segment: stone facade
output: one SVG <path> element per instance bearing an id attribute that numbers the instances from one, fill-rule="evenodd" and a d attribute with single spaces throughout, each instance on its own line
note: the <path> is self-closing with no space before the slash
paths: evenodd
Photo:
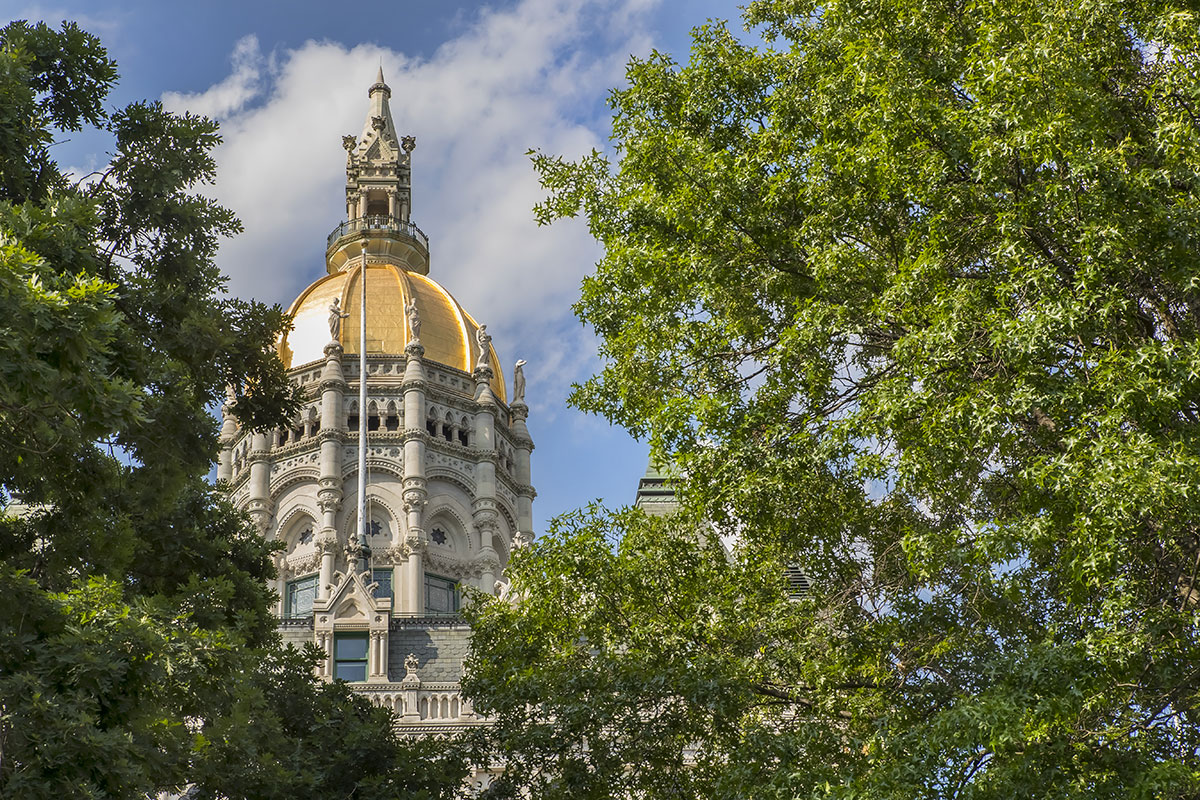
<path id="1" fill-rule="evenodd" d="M 470 634 L 455 612 L 464 586 L 490 594 L 504 591 L 504 567 L 512 550 L 532 540 L 531 441 L 520 361 L 511 404 L 490 335 L 439 285 L 429 277 L 429 242 L 410 218 L 412 137 L 398 137 L 388 104 L 390 93 L 381 73 L 369 92 L 370 105 L 361 137 L 345 136 L 347 219 L 327 237 L 326 273 L 306 289 L 291 307 L 295 326 L 278 348 L 293 381 L 309 398 L 299 415 L 284 428 L 268 432 L 241 431 L 226 406 L 218 473 L 237 507 L 247 511 L 263 536 L 286 545 L 277 559 L 280 626 L 285 642 L 315 642 L 327 652 L 317 672 L 325 679 L 347 678 L 374 702 L 395 710 L 398 727 L 413 734 L 481 724 L 457 692 Z M 365 454 L 358 448 L 365 429 Z"/>

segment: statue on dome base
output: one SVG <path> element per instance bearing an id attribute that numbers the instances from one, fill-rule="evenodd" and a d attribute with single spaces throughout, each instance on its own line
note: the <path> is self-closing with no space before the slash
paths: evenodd
<path id="1" fill-rule="evenodd" d="M 340 342 L 340 334 L 343 319 L 347 318 L 350 315 L 341 311 L 340 302 L 339 298 L 334 297 L 329 307 L 329 326 L 332 342 Z"/>
<path id="2" fill-rule="evenodd" d="M 526 387 L 526 380 L 523 370 L 524 365 L 527 363 L 525 359 L 521 359 L 516 362 L 514 369 L 514 382 L 513 403 L 524 403 Z"/>
<path id="3" fill-rule="evenodd" d="M 420 337 L 421 322 L 419 313 L 415 302 L 415 298 L 411 298 L 405 305 L 405 312 L 409 325 L 411 341 L 419 341 Z"/>
<path id="4" fill-rule="evenodd" d="M 480 325 L 476 333 L 476 337 L 479 349 L 476 367 L 490 367 L 490 343 L 492 338 L 486 331 L 486 325 Z"/>

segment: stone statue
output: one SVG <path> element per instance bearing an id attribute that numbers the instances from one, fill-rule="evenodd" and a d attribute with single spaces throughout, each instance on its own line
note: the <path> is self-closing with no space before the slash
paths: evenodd
<path id="1" fill-rule="evenodd" d="M 329 325 L 332 342 L 340 342 L 340 334 L 343 319 L 347 318 L 350 315 L 341 311 L 339 298 L 335 297 L 329 307 Z"/>
<path id="2" fill-rule="evenodd" d="M 490 344 L 492 337 L 486 331 L 486 325 L 480 325 L 477 331 L 476 337 L 479 348 L 479 352 L 476 367 L 486 366 L 490 366 Z"/>
<path id="3" fill-rule="evenodd" d="M 410 298 L 405 307 L 405 311 L 409 325 L 411 340 L 418 341 L 420 337 L 421 322 L 419 313 L 415 302 L 415 298 Z"/>
<path id="4" fill-rule="evenodd" d="M 514 369 L 514 392 L 513 403 L 524 402 L 526 387 L 526 380 L 523 371 L 523 367 L 527 362 L 523 359 L 516 361 Z"/>
<path id="5" fill-rule="evenodd" d="M 406 677 L 410 675 L 415 675 L 419 664 L 419 662 L 415 654 L 410 653 L 404 661 L 404 665 L 406 672 Z"/>
<path id="6" fill-rule="evenodd" d="M 343 148 L 349 152 L 355 148 L 357 143 L 355 137 L 351 135 L 346 135 L 342 137 L 342 142 Z"/>

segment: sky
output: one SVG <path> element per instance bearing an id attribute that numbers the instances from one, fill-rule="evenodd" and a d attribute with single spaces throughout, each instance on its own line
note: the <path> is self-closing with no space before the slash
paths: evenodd
<path id="1" fill-rule="evenodd" d="M 647 462 L 647 447 L 605 421 L 566 406 L 569 388 L 600 369 L 596 338 L 569 309 L 602 252 L 580 219 L 538 228 L 531 208 L 543 196 L 527 154 L 532 149 L 572 157 L 609 146 L 608 91 L 621 84 L 627 59 L 659 50 L 686 60 L 690 29 L 711 18 L 729 20 L 736 31 L 740 12 L 732 0 L 497 0 L 488 4 L 454 0 L 334 3 L 327 0 L 252 0 L 194 3 L 94 0 L 36 5 L 0 1 L 8 19 L 71 20 L 100 37 L 117 63 L 122 80 L 109 99 L 113 109 L 139 99 L 160 100 L 171 110 L 203 114 L 219 120 L 224 141 L 217 151 L 217 182 L 204 190 L 238 213 L 246 231 L 223 245 L 218 258 L 233 294 L 288 306 L 304 287 L 324 274 L 325 235 L 345 218 L 343 135 L 361 131 L 369 89 L 381 64 L 392 91 L 391 108 L 400 135 L 414 134 L 412 219 L 430 236 L 431 276 L 447 288 L 488 331 L 509 378 L 514 360 L 525 358 L 532 438 L 535 530 L 543 533 L 550 518 L 597 500 L 611 506 L 630 504 Z M 111 145 L 102 135 L 83 135 L 55 146 L 59 163 L 83 174 L 106 163 Z"/>

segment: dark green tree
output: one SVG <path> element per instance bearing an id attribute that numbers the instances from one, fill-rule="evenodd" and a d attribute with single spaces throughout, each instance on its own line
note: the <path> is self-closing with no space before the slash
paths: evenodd
<path id="1" fill-rule="evenodd" d="M 234 412 L 246 428 L 265 428 L 295 411 L 301 399 L 274 354 L 274 342 L 288 323 L 281 309 L 228 298 L 214 258 L 219 239 L 240 230 L 233 214 L 193 190 L 213 177 L 217 124 L 205 118 L 167 114 L 158 103 L 137 103 L 109 114 L 103 106 L 117 70 L 96 38 L 65 22 L 60 29 L 18 21 L 0 29 L 0 796 L 16 798 L 143 798 L 190 785 L 199 797 L 436 797 L 450 793 L 462 778 L 459 766 L 396 739 L 388 713 L 312 677 L 313 654 L 281 649 L 271 611 L 271 549 L 205 480 L 217 450 L 217 425 L 207 409 L 234 386 Z M 53 138 L 86 125 L 110 132 L 116 145 L 106 170 L 78 182 L 69 181 L 50 155 Z"/>
<path id="2" fill-rule="evenodd" d="M 615 158 L 534 156 L 549 194 L 541 220 L 584 214 L 605 252 L 576 309 L 602 337 L 604 372 L 578 389 L 573 401 L 651 439 L 656 456 L 672 465 L 684 508 L 674 521 L 596 512 L 568 519 L 510 566 L 516 603 L 478 605 L 471 692 L 499 721 L 490 744 L 509 761 L 510 788 L 527 782 L 538 797 L 839 797 L 843 798 L 1194 797 L 1200 790 L 1200 491 L 1200 22 L 1195 5 L 1174 0 L 960 2 L 956 0 L 764 0 L 748 5 L 745 21 L 767 44 L 747 46 L 717 23 L 696 30 L 689 64 L 660 55 L 630 62 L 627 87 L 613 93 Z M 787 566 L 802 568 L 813 588 L 790 598 Z"/>

